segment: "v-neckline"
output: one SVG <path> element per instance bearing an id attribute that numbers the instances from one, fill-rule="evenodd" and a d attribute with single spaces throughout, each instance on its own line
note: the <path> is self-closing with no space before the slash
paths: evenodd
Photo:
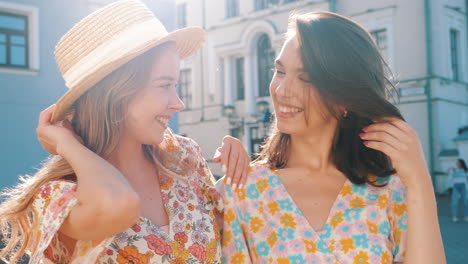
<path id="1" fill-rule="evenodd" d="M 292 202 L 295 207 L 299 211 L 300 215 L 299 217 L 303 218 L 303 220 L 307 223 L 309 227 L 314 233 L 320 237 L 320 235 L 324 232 L 327 225 L 331 220 L 332 214 L 338 203 L 340 198 L 341 198 L 341 194 L 343 190 L 350 182 L 348 178 L 346 178 L 337 195 L 328 213 L 328 215 L 325 222 L 320 230 L 315 230 L 315 229 L 311 224 L 305 215 L 302 210 L 298 205 L 291 194 L 286 187 L 286 186 L 279 175 L 277 170 L 272 170 L 274 169 L 266 168 L 276 177 L 277 177 L 283 191 L 287 194 L 288 198 L 290 198 Z"/>

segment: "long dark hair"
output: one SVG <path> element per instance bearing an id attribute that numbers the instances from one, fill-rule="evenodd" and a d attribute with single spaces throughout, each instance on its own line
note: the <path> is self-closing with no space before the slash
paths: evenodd
<path id="1" fill-rule="evenodd" d="M 371 36 L 364 28 L 347 18 L 330 12 L 315 12 L 302 15 L 291 16 L 288 33 L 295 33 L 300 45 L 300 52 L 304 68 L 308 75 L 310 82 L 316 87 L 317 91 L 328 110 L 339 122 L 332 147 L 331 158 L 337 168 L 347 176 L 350 181 L 356 184 L 368 183 L 376 185 L 374 176 L 383 177 L 395 173 L 390 160 L 384 153 L 365 147 L 359 136 L 363 128 L 384 117 L 396 117 L 404 120 L 398 109 L 386 99 L 388 91 L 396 90 L 391 80 L 385 75 L 392 72 L 380 54 Z M 290 151 L 290 136 L 279 131 L 274 123 L 271 133 L 256 161 L 268 164 L 272 169 L 284 168 L 287 164 Z M 343 111 L 338 111 L 337 105 L 347 110 L 347 114 L 343 117 Z"/>
<path id="2" fill-rule="evenodd" d="M 462 159 L 458 159 L 458 161 L 461 165 L 462 168 L 466 173 L 468 170 L 467 166 L 464 160 Z"/>

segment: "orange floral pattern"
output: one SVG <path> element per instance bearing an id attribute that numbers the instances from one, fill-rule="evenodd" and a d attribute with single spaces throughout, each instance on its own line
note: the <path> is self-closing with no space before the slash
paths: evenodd
<path id="1" fill-rule="evenodd" d="M 32 254 L 30 260 L 30 264 L 57 264 L 62 263 L 79 264 L 83 263 L 108 264 L 143 264 L 147 263 L 176 264 L 188 263 L 193 264 L 221 264 L 221 250 L 219 229 L 216 222 L 215 211 L 221 211 L 220 197 L 214 186 L 214 179 L 211 173 L 198 145 L 190 139 L 177 136 L 167 139 L 163 145 L 162 164 L 185 179 L 171 178 L 164 174 L 159 175 L 162 199 L 168 213 L 170 225 L 168 231 L 156 226 L 148 219 L 141 217 L 139 221 L 125 231 L 101 241 L 77 241 L 73 257 L 66 249 L 60 239 L 58 231 L 61 225 L 70 212 L 77 201 L 75 197 L 77 184 L 67 181 L 51 181 L 40 188 L 37 193 L 30 209 L 39 221 L 36 232 L 39 238 L 38 247 Z"/>

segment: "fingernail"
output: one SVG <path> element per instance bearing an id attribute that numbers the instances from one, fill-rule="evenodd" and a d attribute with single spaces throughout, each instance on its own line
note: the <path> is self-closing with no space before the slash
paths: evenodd
<path id="1" fill-rule="evenodd" d="M 363 126 L 362 131 L 366 132 L 368 128 L 368 126 L 365 127 L 364 128 Z"/>
<path id="2" fill-rule="evenodd" d="M 232 180 L 231 178 L 227 178 L 227 183 L 226 181 L 227 185 L 230 185 Z"/>
<path id="3" fill-rule="evenodd" d="M 243 189 L 243 184 L 240 184 L 239 187 L 239 189 Z"/>
<path id="4" fill-rule="evenodd" d="M 368 141 L 364 141 L 363 144 L 367 146 L 369 145 L 369 142 Z"/>
<path id="5" fill-rule="evenodd" d="M 237 184 L 233 184 L 232 187 L 233 190 L 236 190 Z"/>
<path id="6" fill-rule="evenodd" d="M 226 165 L 222 165 L 222 169 L 223 173 L 226 173 L 227 169 Z"/>
<path id="7" fill-rule="evenodd" d="M 361 133 L 360 132 L 359 137 L 361 137 L 361 138 L 365 136 L 365 133 Z"/>

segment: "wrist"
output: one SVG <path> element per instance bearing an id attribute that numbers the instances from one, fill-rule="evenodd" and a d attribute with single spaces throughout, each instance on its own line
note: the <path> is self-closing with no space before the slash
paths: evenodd
<path id="1" fill-rule="evenodd" d="M 57 143 L 56 150 L 57 154 L 65 158 L 67 156 L 74 150 L 81 145 L 75 138 L 65 138 L 58 142 Z"/>

